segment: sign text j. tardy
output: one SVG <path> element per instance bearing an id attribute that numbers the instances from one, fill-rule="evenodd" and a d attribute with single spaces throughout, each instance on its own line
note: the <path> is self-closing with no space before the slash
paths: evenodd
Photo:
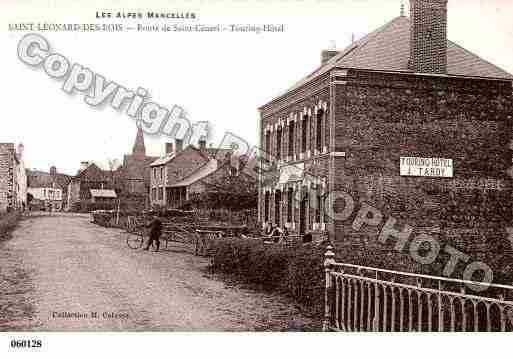
<path id="1" fill-rule="evenodd" d="M 453 159 L 433 158 L 409 157 L 400 157 L 400 176 L 434 177 L 453 178 Z"/>

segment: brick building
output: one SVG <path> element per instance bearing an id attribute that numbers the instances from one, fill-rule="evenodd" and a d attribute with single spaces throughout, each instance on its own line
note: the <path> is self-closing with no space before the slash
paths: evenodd
<path id="1" fill-rule="evenodd" d="M 166 154 L 152 163 L 150 177 L 151 181 L 150 200 L 151 205 L 162 206 L 177 208 L 190 198 L 191 194 L 201 193 L 205 188 L 202 181 L 213 174 L 228 162 L 231 167 L 232 159 L 230 155 L 230 151 L 225 149 L 207 148 L 206 141 L 200 140 L 198 146 L 189 145 L 184 150 L 182 140 L 178 139 L 175 141 L 176 149 L 171 142 L 166 144 Z"/>
<path id="2" fill-rule="evenodd" d="M 447 0 L 410 0 L 410 18 L 403 14 L 341 51 L 323 51 L 319 68 L 281 95 L 261 107 L 260 140 L 261 146 L 271 160 L 259 186 L 259 221 L 288 227 L 294 232 L 328 232 L 334 243 L 365 242 L 380 230 L 366 225 L 363 232 L 354 230 L 352 224 L 354 217 L 344 220 L 320 208 L 332 208 L 335 214 L 344 209 L 344 203 L 327 194 L 343 191 L 351 195 L 357 206 L 364 202 L 371 204 L 387 215 L 398 219 L 397 230 L 407 223 L 421 231 L 434 232 L 438 237 L 456 244 L 463 250 L 479 253 L 486 252 L 507 237 L 503 226 L 511 221 L 511 177 L 506 173 L 511 165 L 512 76 L 504 71 L 447 39 Z M 403 172 L 402 165 L 414 164 L 420 159 L 445 159 L 451 166 L 451 172 L 444 175 L 434 172 L 413 175 Z"/>
<path id="3" fill-rule="evenodd" d="M 81 167 L 76 176 L 71 177 L 68 187 L 67 206 L 67 210 L 74 211 L 87 211 L 88 205 L 94 202 L 91 190 L 99 190 L 114 189 L 115 177 L 115 173 L 107 170 L 102 169 L 94 163 L 82 162 Z"/>
<path id="4" fill-rule="evenodd" d="M 15 151 L 13 143 L 0 143 L 0 212 L 4 212 L 8 209 L 18 209 L 22 210 L 26 207 L 27 193 L 27 181 L 23 157 L 24 145 L 19 143 L 18 151 Z"/>

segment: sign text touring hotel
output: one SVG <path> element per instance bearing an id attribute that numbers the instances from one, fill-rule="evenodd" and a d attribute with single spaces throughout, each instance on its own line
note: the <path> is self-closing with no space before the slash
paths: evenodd
<path id="1" fill-rule="evenodd" d="M 431 158 L 407 157 L 400 157 L 400 176 L 433 177 L 453 178 L 453 159 Z"/>

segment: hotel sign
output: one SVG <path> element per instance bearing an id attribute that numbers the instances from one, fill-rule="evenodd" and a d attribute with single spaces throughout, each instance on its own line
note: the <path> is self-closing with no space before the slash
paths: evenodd
<path id="1" fill-rule="evenodd" d="M 431 158 L 409 157 L 400 157 L 400 176 L 430 177 L 453 178 L 453 159 Z"/>

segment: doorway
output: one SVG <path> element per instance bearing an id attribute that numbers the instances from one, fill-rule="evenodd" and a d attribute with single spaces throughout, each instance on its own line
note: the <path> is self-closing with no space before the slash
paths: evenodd
<path id="1" fill-rule="evenodd" d="M 305 194 L 302 197 L 300 202 L 299 215 L 299 234 L 301 235 L 305 234 L 306 230 L 307 209 L 308 203 L 308 192 L 304 191 Z"/>

